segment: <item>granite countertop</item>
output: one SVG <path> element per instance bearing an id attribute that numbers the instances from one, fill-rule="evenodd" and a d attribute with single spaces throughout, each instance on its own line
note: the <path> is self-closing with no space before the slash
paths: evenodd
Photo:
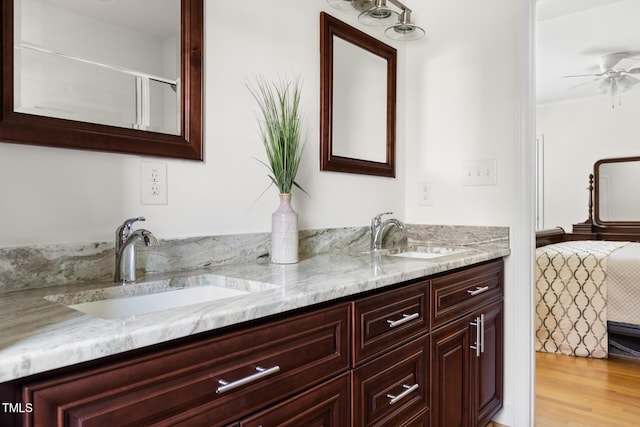
<path id="1" fill-rule="evenodd" d="M 214 274 L 251 282 L 256 285 L 256 292 L 234 297 L 118 319 L 103 319 L 79 312 L 66 306 L 78 292 L 104 294 L 104 288 L 123 289 L 107 281 L 0 292 L 0 382 L 6 381 L 159 343 L 332 300 L 505 256 L 510 253 L 509 248 L 487 245 L 477 245 L 464 252 L 427 260 L 367 253 L 341 254 L 318 254 L 291 265 L 274 265 L 265 260 L 252 263 L 222 265 L 206 270 L 193 271 L 188 274 Z"/>

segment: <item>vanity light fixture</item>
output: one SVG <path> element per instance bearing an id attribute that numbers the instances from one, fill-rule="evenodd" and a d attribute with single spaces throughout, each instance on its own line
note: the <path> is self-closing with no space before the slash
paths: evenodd
<path id="1" fill-rule="evenodd" d="M 400 15 L 398 22 L 385 30 L 385 35 L 391 39 L 403 41 L 412 41 L 421 39 L 425 34 L 425 30 L 411 22 L 410 15 L 411 17 L 411 9 L 405 8 Z"/>
<path id="2" fill-rule="evenodd" d="M 374 26 L 382 26 L 386 27 L 393 24 L 397 19 L 399 15 L 398 12 L 388 7 L 386 0 L 375 0 L 374 5 L 361 12 L 358 17 L 358 20 L 365 25 Z"/>
<path id="3" fill-rule="evenodd" d="M 340 10 L 352 10 L 354 6 L 352 5 L 352 1 L 350 0 L 327 0 L 327 3 L 333 8 Z"/>
<path id="4" fill-rule="evenodd" d="M 398 0 L 388 0 L 392 4 L 401 10 L 399 12 L 387 6 L 387 0 L 331 0 L 327 0 L 328 4 L 335 9 L 346 10 L 353 8 L 360 12 L 358 20 L 365 25 L 386 27 L 385 31 L 385 35 L 391 39 L 403 41 L 411 41 L 418 40 L 425 36 L 425 30 L 411 22 L 411 16 L 412 10 Z"/>

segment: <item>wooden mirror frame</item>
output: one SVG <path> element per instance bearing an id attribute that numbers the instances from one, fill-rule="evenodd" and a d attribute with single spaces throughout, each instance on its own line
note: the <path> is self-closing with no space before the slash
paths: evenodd
<path id="1" fill-rule="evenodd" d="M 203 29 L 203 0 L 181 0 L 181 86 L 182 90 L 181 109 L 181 135 L 175 135 L 139 130 L 19 113 L 14 111 L 14 67 L 13 57 L 14 33 L 13 0 L 2 0 L 0 7 L 0 21 L 2 25 L 0 36 L 1 53 L 0 58 L 0 142 L 4 142 L 64 148 L 81 149 L 198 160 L 203 160 L 202 97 Z"/>
<path id="2" fill-rule="evenodd" d="M 607 226 L 640 227 L 640 218 L 636 221 L 604 221 L 600 219 L 600 166 L 604 164 L 640 161 L 640 156 L 635 156 L 631 157 L 609 158 L 598 160 L 594 165 L 594 219 L 596 224 Z"/>
<path id="3" fill-rule="evenodd" d="M 333 171 L 391 177 L 395 177 L 396 111 L 397 51 L 392 47 L 357 29 L 323 12 L 320 15 L 320 60 L 321 64 L 320 77 L 321 81 L 320 130 L 321 137 L 320 150 L 320 170 Z M 387 61 L 386 154 L 386 162 L 377 162 L 361 159 L 344 157 L 333 155 L 333 41 L 334 35 Z"/>

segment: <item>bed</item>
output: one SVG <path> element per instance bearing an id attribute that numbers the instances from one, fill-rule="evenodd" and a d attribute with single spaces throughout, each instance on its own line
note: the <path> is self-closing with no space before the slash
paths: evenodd
<path id="1" fill-rule="evenodd" d="M 563 229 L 557 228 L 536 233 L 535 323 L 536 331 L 535 350 L 584 357 L 605 358 L 613 353 L 640 359 L 640 242 L 640 221 L 631 221 L 633 213 L 622 213 L 623 220 L 619 221 L 615 219 L 616 214 L 611 207 L 622 206 L 622 202 L 612 203 L 613 192 L 600 187 L 612 185 L 616 180 L 611 167 L 629 163 L 640 168 L 640 156 L 629 158 L 605 159 L 596 162 L 593 174 L 589 176 L 589 217 L 584 223 L 574 224 L 572 233 L 565 233 Z M 628 204 L 629 195 L 627 191 L 624 202 Z M 637 202 L 636 210 L 640 205 L 640 195 Z"/>
<path id="2" fill-rule="evenodd" d="M 637 284 L 640 273 L 640 243 L 612 241 L 578 241 L 562 242 L 536 248 L 536 290 L 535 294 L 536 312 L 535 322 L 536 330 L 536 350 L 584 357 L 605 358 L 609 353 L 609 343 L 608 324 L 625 325 L 630 328 L 640 325 L 640 288 Z"/>

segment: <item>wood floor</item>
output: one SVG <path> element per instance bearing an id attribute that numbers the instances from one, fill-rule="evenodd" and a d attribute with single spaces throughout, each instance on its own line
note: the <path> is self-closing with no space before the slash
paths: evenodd
<path id="1" fill-rule="evenodd" d="M 626 426 L 635 427 L 640 426 L 640 361 L 615 358 L 605 359 L 594 359 L 559 355 L 547 353 L 536 353 L 536 405 L 535 414 L 537 427 L 602 427 L 609 426 L 622 427 Z"/>

